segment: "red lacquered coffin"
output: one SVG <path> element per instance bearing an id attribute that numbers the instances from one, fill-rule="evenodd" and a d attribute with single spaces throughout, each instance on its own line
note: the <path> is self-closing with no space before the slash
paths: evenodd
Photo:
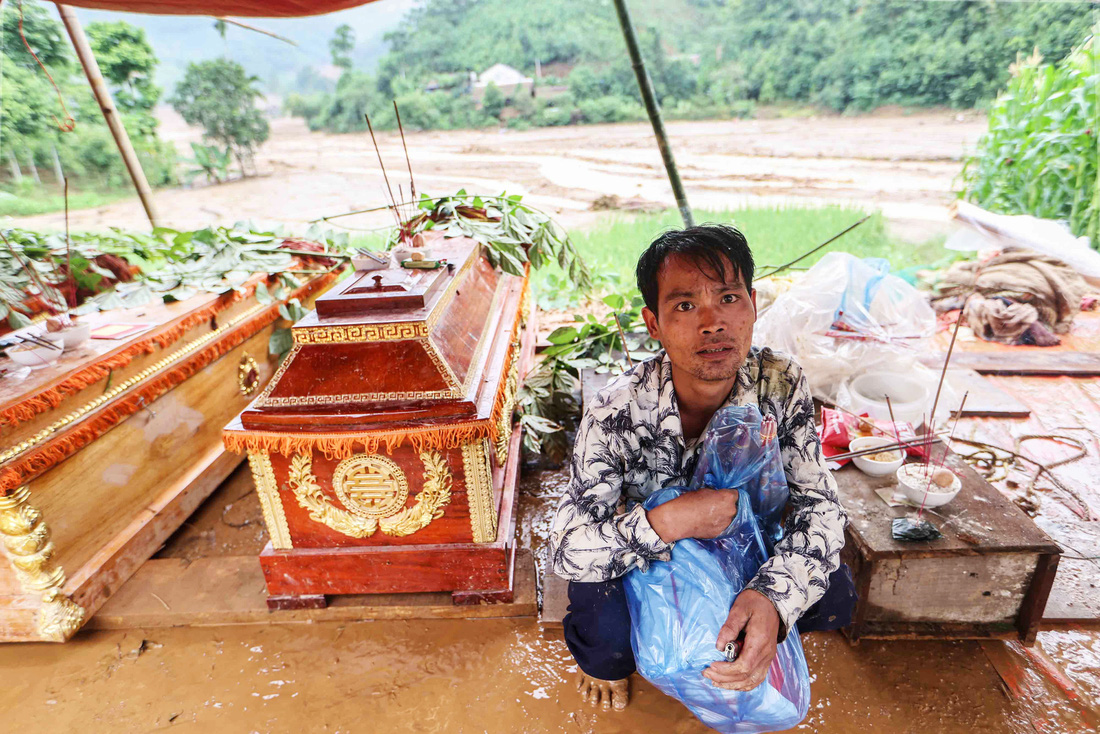
<path id="1" fill-rule="evenodd" d="M 331 594 L 451 591 L 457 603 L 485 599 L 510 602 L 515 551 L 514 495 L 518 477 L 519 435 L 511 420 L 517 385 L 535 349 L 526 279 L 495 271 L 474 240 L 437 238 L 431 243 L 434 257 L 447 259 L 447 266 L 436 270 L 390 269 L 355 273 L 316 302 L 316 310 L 294 325 L 294 347 L 266 388 L 224 431 L 226 446 L 248 454 L 271 542 L 260 556 L 272 608 L 319 606 Z"/>

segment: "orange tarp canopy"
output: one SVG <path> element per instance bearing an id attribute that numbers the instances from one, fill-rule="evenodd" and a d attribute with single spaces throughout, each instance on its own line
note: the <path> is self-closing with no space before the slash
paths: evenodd
<path id="1" fill-rule="evenodd" d="M 201 15 L 219 17 L 295 17 L 326 14 L 365 4 L 374 0 L 209 0 L 205 2 L 190 2 L 186 0 L 77 0 L 62 4 L 82 8 L 162 15 Z"/>

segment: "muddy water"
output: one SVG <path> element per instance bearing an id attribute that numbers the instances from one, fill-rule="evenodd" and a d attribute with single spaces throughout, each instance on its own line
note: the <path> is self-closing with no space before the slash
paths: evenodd
<path id="1" fill-rule="evenodd" d="M 677 703 L 635 677 L 633 702 L 625 713 L 605 713 L 577 705 L 572 682 L 576 669 L 562 641 L 546 639 L 533 619 L 339 623 L 162 629 L 83 633 L 66 645 L 29 644 L 0 646 L 0 711 L 4 712 L 0 731 L 70 732 L 146 732 L 174 727 L 215 732 L 657 732 L 683 734 L 708 731 Z M 874 732 L 1025 734 L 1036 731 L 1028 719 L 1043 700 L 1024 707 L 1009 700 L 978 643 L 865 642 L 853 648 L 837 633 L 805 635 L 802 639 L 813 680 L 811 713 L 797 730 L 831 733 Z M 182 557 L 243 553 L 265 541 L 255 498 L 247 493 L 247 473 L 232 476 L 161 552 Z M 537 553 L 565 479 L 562 471 L 527 472 L 519 490 L 519 542 Z M 1041 644 L 1075 682 L 1082 697 L 1100 698 L 1097 667 L 1100 651 L 1096 635 L 1070 632 L 1043 634 Z M 1054 732 L 1085 731 L 1069 709 L 1054 712 Z"/>

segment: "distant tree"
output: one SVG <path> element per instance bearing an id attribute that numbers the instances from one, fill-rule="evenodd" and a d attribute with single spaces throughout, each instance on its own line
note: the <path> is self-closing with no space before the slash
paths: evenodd
<path id="1" fill-rule="evenodd" d="M 482 101 L 482 110 L 488 115 L 494 118 L 499 118 L 505 106 L 505 96 L 498 86 L 491 82 L 486 87 Z"/>
<path id="2" fill-rule="evenodd" d="M 184 77 L 176 87 L 175 93 L 170 101 L 173 107 L 188 124 L 201 125 L 204 129 L 204 137 L 229 149 L 237 160 L 243 174 L 247 175 L 246 162 L 251 163 L 256 146 L 267 140 L 270 130 L 268 122 L 255 106 L 255 100 L 263 95 L 255 86 L 259 77 L 249 76 L 241 64 L 225 59 L 216 59 L 208 61 L 189 64 Z"/>
<path id="3" fill-rule="evenodd" d="M 349 24 L 342 24 L 336 28 L 334 36 L 329 42 L 329 47 L 332 59 L 334 65 L 346 71 L 352 67 L 351 53 L 355 45 L 355 33 Z"/>
<path id="4" fill-rule="evenodd" d="M 122 111 L 151 111 L 159 101 L 162 91 L 153 81 L 153 75 L 158 62 L 152 48 L 148 42 L 144 30 L 122 21 L 114 22 L 91 22 L 86 29 L 92 48 L 104 77 L 115 87 L 115 102 Z"/>
<path id="5" fill-rule="evenodd" d="M 67 69 L 71 61 L 68 40 L 64 38 L 62 26 L 52 19 L 45 9 L 34 3 L 25 0 L 22 4 L 23 26 L 23 35 L 41 62 L 52 69 Z M 27 50 L 19 31 L 20 10 L 11 3 L 2 7 L 2 22 L 0 22 L 0 46 L 3 50 L 3 54 L 21 66 L 30 69 L 38 69 L 37 63 Z"/>

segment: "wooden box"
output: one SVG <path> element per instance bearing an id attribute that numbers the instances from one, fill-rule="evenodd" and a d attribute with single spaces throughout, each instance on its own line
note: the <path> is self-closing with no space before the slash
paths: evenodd
<path id="1" fill-rule="evenodd" d="M 895 486 L 895 477 L 872 478 L 849 465 L 835 473 L 841 500 L 850 518 L 843 558 L 852 569 L 859 598 L 849 636 L 854 642 L 862 638 L 944 639 L 1017 637 L 1026 643 L 1033 642 L 1052 586 L 1061 549 L 1029 517 L 984 480 L 956 454 L 949 452 L 944 465 L 962 477 L 962 489 L 956 498 L 944 506 L 925 511 L 925 515 L 944 536 L 931 542 L 903 542 L 892 539 L 891 518 L 917 512 L 909 507 L 890 508 L 874 491 Z M 933 454 L 935 463 L 945 450 L 938 444 Z"/>
<path id="2" fill-rule="evenodd" d="M 0 549 L 0 641 L 67 640 L 135 572 L 239 463 L 240 457 L 223 450 L 219 428 L 245 406 L 276 370 L 267 343 L 279 317 L 277 303 L 259 303 L 253 294 L 262 277 L 257 275 L 240 291 L 221 296 L 201 295 L 183 302 L 101 314 L 92 320 L 149 324 L 152 328 L 123 341 L 96 340 L 22 380 L 0 379 Z M 338 276 L 334 273 L 313 278 L 293 295 L 306 302 Z"/>
<path id="3" fill-rule="evenodd" d="M 495 272 L 474 240 L 437 238 L 432 245 L 436 256 L 448 260 L 448 268 L 433 271 L 387 270 L 358 272 L 317 302 L 316 310 L 294 326 L 295 347 L 264 391 L 225 431 L 226 446 L 248 454 L 271 540 L 260 558 L 273 608 L 320 606 L 326 594 L 452 591 L 457 602 L 481 597 L 510 601 L 515 548 L 513 507 L 519 456 L 519 434 L 510 423 L 521 367 L 533 356 L 533 339 L 527 323 L 527 279 Z"/>

